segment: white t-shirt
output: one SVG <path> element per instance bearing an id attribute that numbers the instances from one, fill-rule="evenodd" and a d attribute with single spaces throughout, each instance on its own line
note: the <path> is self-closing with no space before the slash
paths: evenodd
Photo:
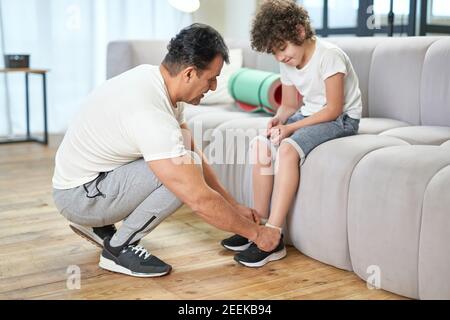
<path id="1" fill-rule="evenodd" d="M 347 113 L 353 119 L 361 119 L 362 107 L 361 93 L 359 87 L 359 81 L 348 56 L 339 48 L 335 45 L 317 38 L 315 51 L 309 62 L 301 69 L 282 63 L 280 65 L 281 80 L 282 84 L 290 86 L 295 85 L 298 90 L 302 95 L 304 104 L 301 108 L 301 113 L 305 116 L 309 116 L 319 111 L 327 105 L 325 81 L 329 77 L 339 73 L 345 74 L 344 81 L 344 105 L 343 112 Z"/>
<path id="2" fill-rule="evenodd" d="M 86 183 L 96 178 L 100 172 L 107 172 L 142 157 L 147 161 L 177 157 L 186 154 L 180 125 L 184 123 L 183 103 L 177 103 L 176 107 L 172 106 L 161 74 L 158 66 L 146 65 L 140 65 L 105 82 L 94 90 L 85 100 L 78 115 L 72 121 L 56 154 L 53 181 L 53 187 L 57 189 L 70 189 Z"/>

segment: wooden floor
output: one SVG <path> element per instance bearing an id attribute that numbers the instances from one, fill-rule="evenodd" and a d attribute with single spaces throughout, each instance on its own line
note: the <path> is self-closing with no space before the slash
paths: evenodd
<path id="1" fill-rule="evenodd" d="M 252 269 L 239 266 L 234 262 L 232 253 L 224 250 L 218 242 L 228 234 L 206 224 L 187 208 L 183 207 L 163 223 L 142 241 L 151 252 L 173 266 L 172 274 L 164 277 L 147 279 L 134 278 L 105 271 L 98 267 L 99 249 L 76 235 L 69 228 L 67 222 L 56 210 L 51 197 L 51 179 L 53 172 L 53 161 L 58 139 L 53 137 L 51 147 L 46 147 L 32 143 L 0 146 L 0 299 L 401 299 L 403 298 L 382 290 L 369 290 L 364 282 L 354 274 L 331 267 L 303 255 L 293 247 L 288 247 L 288 256 L 283 260 L 269 264 L 262 268 Z M 75 265 L 81 269 L 80 289 L 68 290 L 68 268 Z"/>

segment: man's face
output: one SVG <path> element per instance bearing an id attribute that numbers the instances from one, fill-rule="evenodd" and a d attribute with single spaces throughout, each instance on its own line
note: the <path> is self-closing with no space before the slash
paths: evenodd
<path id="1" fill-rule="evenodd" d="M 296 67 L 300 65 L 304 57 L 305 51 L 303 46 L 296 45 L 292 43 L 287 41 L 281 47 L 272 49 L 277 61 L 284 63 L 291 66 Z"/>
<path id="2" fill-rule="evenodd" d="M 222 56 L 219 54 L 213 59 L 206 69 L 202 70 L 199 74 L 197 70 L 193 70 L 192 77 L 190 78 L 186 88 L 186 92 L 184 101 L 190 104 L 198 105 L 206 92 L 210 90 L 216 90 L 217 84 L 217 78 L 220 74 L 224 62 Z"/>

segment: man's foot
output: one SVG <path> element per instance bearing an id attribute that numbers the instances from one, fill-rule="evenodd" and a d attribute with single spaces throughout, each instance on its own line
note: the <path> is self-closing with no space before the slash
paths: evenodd
<path id="1" fill-rule="evenodd" d="M 252 243 L 252 242 L 248 240 L 248 239 L 237 234 L 234 235 L 221 241 L 221 245 L 227 249 L 238 252 L 243 251 L 250 247 Z"/>
<path id="2" fill-rule="evenodd" d="M 137 277 L 156 277 L 165 275 L 171 272 L 172 267 L 148 252 L 146 249 L 140 246 L 129 245 L 123 248 L 110 246 L 109 242 L 111 238 L 106 238 L 104 241 L 104 247 L 100 259 L 99 266 L 104 269 L 115 272 Z"/>
<path id="3" fill-rule="evenodd" d="M 279 260 L 286 256 L 286 249 L 283 240 L 283 236 L 282 236 L 278 245 L 275 249 L 270 252 L 266 252 L 259 249 L 256 244 L 252 243 L 248 249 L 239 253 L 234 256 L 234 260 L 243 265 L 249 267 L 261 267 L 269 262 Z"/>
<path id="4" fill-rule="evenodd" d="M 116 230 L 115 225 L 109 225 L 101 227 L 91 227 L 79 225 L 74 223 L 70 223 L 70 228 L 77 234 L 90 242 L 98 247 L 103 248 L 103 242 L 106 237 L 111 237 L 115 234 Z"/>

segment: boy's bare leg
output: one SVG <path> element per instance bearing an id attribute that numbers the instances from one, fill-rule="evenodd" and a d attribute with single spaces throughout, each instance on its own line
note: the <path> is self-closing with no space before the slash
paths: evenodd
<path id="1" fill-rule="evenodd" d="M 272 154 L 269 145 L 265 142 L 259 139 L 253 143 L 251 153 L 252 151 L 252 159 L 253 167 L 252 171 L 253 179 L 253 206 L 262 219 L 267 219 L 269 215 L 270 203 L 273 188 L 274 178 L 274 168 L 272 158 Z"/>
<path id="2" fill-rule="evenodd" d="M 297 191 L 300 177 L 300 165 L 299 167 L 300 156 L 293 146 L 285 142 L 279 147 L 276 166 L 275 180 L 273 190 L 271 208 L 269 220 L 269 224 L 279 227 L 282 227 L 295 195 Z"/>

